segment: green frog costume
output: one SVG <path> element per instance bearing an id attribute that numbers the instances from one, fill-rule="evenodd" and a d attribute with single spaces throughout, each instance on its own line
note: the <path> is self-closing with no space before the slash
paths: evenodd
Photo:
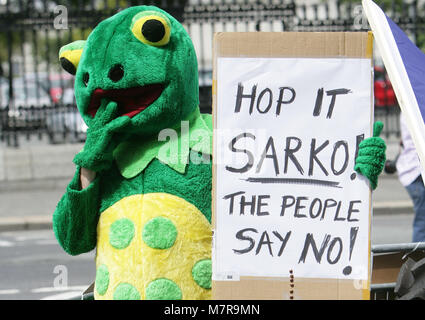
<path id="1" fill-rule="evenodd" d="M 96 249 L 96 276 L 94 292 L 95 299 L 211 299 L 211 207 L 212 173 L 211 155 L 212 141 L 212 123 L 210 115 L 200 114 L 199 110 L 197 57 L 190 38 L 181 24 L 167 13 L 153 6 L 139 6 L 126 9 L 98 24 L 86 41 L 75 41 L 61 48 L 59 56 L 62 67 L 75 76 L 75 93 L 78 109 L 88 126 L 87 137 L 84 147 L 75 157 L 76 173 L 53 214 L 53 228 L 60 245 L 72 256 Z M 380 127 L 373 137 L 361 142 L 355 169 L 369 178 L 374 189 L 385 160 L 385 144 L 379 136 Z M 80 174 L 83 167 L 97 173 L 94 179 L 85 189 L 80 184 Z"/>

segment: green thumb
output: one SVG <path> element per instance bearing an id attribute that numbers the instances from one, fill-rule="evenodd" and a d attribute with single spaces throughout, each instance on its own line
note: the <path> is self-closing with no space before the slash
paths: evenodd
<path id="1" fill-rule="evenodd" d="M 384 125 L 383 124 L 381 121 L 376 121 L 374 124 L 373 133 L 373 137 L 379 137 L 382 131 Z"/>

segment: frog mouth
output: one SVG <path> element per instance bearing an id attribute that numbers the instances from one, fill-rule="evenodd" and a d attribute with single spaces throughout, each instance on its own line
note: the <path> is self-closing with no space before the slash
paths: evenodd
<path id="1" fill-rule="evenodd" d="M 164 88 L 164 84 L 151 84 L 143 86 L 121 89 L 106 89 L 106 90 L 98 88 L 93 91 L 87 112 L 90 116 L 94 117 L 98 110 L 102 99 L 106 99 L 117 102 L 118 108 L 118 116 L 127 116 L 131 118 L 144 110 L 152 104 L 161 94 Z"/>

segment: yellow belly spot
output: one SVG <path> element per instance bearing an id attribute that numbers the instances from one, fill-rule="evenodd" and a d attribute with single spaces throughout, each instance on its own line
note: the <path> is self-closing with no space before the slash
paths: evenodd
<path id="1" fill-rule="evenodd" d="M 97 242 L 95 299 L 211 299 L 211 226 L 205 217 L 196 207 L 180 197 L 164 193 L 150 193 L 130 196 L 122 199 L 103 212 L 100 216 L 97 228 L 98 238 Z"/>

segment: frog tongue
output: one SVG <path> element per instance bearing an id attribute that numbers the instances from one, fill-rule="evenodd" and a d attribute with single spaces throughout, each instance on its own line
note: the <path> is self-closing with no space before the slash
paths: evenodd
<path id="1" fill-rule="evenodd" d="M 110 89 L 104 90 L 99 88 L 95 89 L 92 94 L 89 106 L 87 112 L 90 116 L 94 117 L 100 105 L 101 99 L 105 98 L 118 103 L 119 116 L 127 116 L 132 117 L 144 110 L 156 100 L 161 94 L 164 88 L 163 84 L 151 84 L 146 86 L 122 89 Z"/>

